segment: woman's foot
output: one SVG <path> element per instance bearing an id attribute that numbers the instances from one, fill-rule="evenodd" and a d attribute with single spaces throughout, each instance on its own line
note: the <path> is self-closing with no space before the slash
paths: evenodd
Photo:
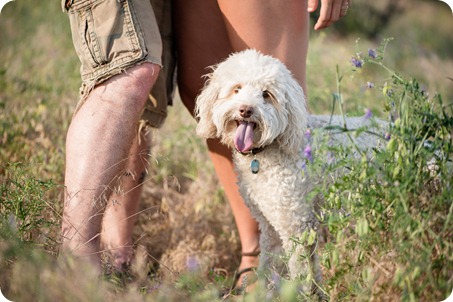
<path id="1" fill-rule="evenodd" d="M 252 291 L 254 289 L 257 278 L 256 272 L 259 262 L 259 251 L 252 252 L 241 252 L 241 262 L 239 267 L 234 276 L 232 286 L 223 296 L 227 296 L 232 294 L 237 295 Z"/>

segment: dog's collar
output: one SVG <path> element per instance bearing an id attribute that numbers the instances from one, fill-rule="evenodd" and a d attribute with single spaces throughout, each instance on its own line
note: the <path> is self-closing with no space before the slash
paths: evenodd
<path id="1" fill-rule="evenodd" d="M 241 152 L 236 150 L 239 154 L 244 155 L 255 155 L 261 152 L 265 149 L 266 146 L 265 146 L 258 148 L 254 148 L 247 152 Z"/>
<path id="2" fill-rule="evenodd" d="M 249 169 L 253 174 L 257 174 L 259 172 L 260 168 L 260 163 L 257 158 L 256 160 L 256 155 L 264 150 L 266 146 L 265 146 L 258 148 L 254 148 L 247 152 L 243 152 L 237 151 L 237 153 L 242 155 L 247 156 L 252 155 L 253 157 L 253 158 L 250 163 Z"/>

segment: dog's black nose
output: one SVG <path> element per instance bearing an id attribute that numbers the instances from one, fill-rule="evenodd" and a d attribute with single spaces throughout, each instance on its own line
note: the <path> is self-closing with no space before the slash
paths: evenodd
<path id="1" fill-rule="evenodd" d="M 253 107 L 246 105 L 241 105 L 239 109 L 240 116 L 244 118 L 248 118 L 252 116 L 253 112 L 254 112 Z"/>

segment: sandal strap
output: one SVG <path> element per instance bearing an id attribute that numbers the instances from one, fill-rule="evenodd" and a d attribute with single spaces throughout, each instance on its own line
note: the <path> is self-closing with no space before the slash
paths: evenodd
<path id="1" fill-rule="evenodd" d="M 256 251 L 252 252 L 242 252 L 241 255 L 243 256 L 247 256 L 256 257 L 260 255 L 260 251 Z"/>
<path id="2" fill-rule="evenodd" d="M 232 292 L 236 289 L 241 291 L 244 289 L 238 287 L 237 282 L 241 279 L 241 275 L 248 272 L 254 271 L 258 268 L 256 267 L 249 267 L 245 268 L 235 272 L 233 283 L 231 287 L 230 292 Z"/>
<path id="3" fill-rule="evenodd" d="M 242 294 L 243 290 L 240 285 L 239 287 L 237 284 L 240 279 L 241 275 L 248 272 L 254 271 L 258 268 L 256 267 L 249 267 L 242 269 L 234 273 L 233 281 L 232 286 L 221 291 L 219 297 L 222 299 L 224 299 L 231 294 L 235 295 Z"/>
<path id="4" fill-rule="evenodd" d="M 243 274 L 257 269 L 257 267 L 249 267 L 242 269 L 236 272 L 235 275 L 235 281 L 238 281 L 241 275 Z"/>

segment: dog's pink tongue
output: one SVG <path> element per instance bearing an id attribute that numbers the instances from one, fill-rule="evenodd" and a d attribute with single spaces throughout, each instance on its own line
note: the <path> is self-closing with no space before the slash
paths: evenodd
<path id="1" fill-rule="evenodd" d="M 238 126 L 234 137 L 234 142 L 236 149 L 240 152 L 245 152 L 250 151 L 251 148 L 253 144 L 253 131 L 255 124 L 251 122 L 242 121 Z"/>

